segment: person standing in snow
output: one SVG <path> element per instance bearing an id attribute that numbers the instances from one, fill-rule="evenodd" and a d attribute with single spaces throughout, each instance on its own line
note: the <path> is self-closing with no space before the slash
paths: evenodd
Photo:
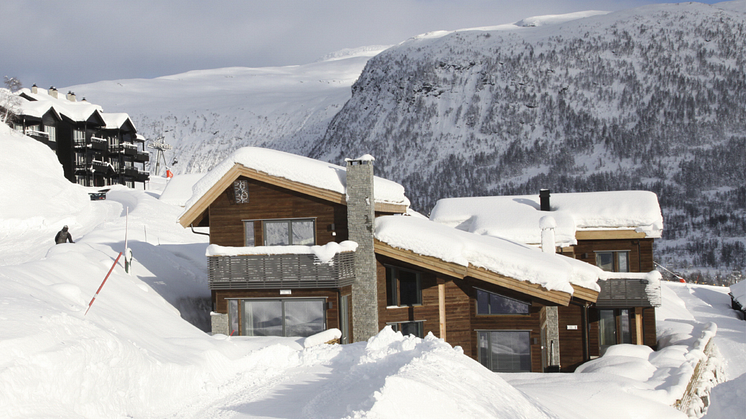
<path id="1" fill-rule="evenodd" d="M 71 235 L 68 231 L 68 226 L 66 225 L 61 229 L 63 230 L 59 231 L 55 237 L 55 240 L 56 244 L 62 244 L 67 242 L 74 243 L 73 239 Z"/>

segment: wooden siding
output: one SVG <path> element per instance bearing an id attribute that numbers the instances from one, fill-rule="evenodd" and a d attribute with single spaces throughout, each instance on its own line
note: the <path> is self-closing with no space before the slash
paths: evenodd
<path id="1" fill-rule="evenodd" d="M 653 239 L 621 239 L 619 240 L 578 240 L 578 244 L 575 246 L 574 251 L 576 258 L 596 266 L 595 251 L 629 251 L 629 268 L 631 272 L 649 272 L 655 269 L 653 261 Z"/>
<path id="2" fill-rule="evenodd" d="M 249 202 L 245 204 L 234 204 L 232 197 L 232 183 L 213 201 L 209 208 L 210 230 L 210 243 L 225 246 L 244 246 L 244 229 L 243 220 L 257 220 L 307 218 L 315 218 L 316 228 L 316 244 L 322 245 L 334 241 L 340 242 L 346 240 L 348 235 L 347 229 L 346 206 L 333 203 L 251 179 L 240 177 L 249 181 Z M 254 225 L 255 242 L 260 246 L 263 242 L 262 224 L 256 221 Z"/>
<path id="3" fill-rule="evenodd" d="M 567 307 L 560 306 L 558 309 L 559 313 L 560 362 L 561 372 L 572 372 L 581 364 L 587 360 L 586 348 L 584 347 L 587 339 L 587 326 L 584 314 L 584 305 L 573 302 Z M 568 326 L 574 326 L 578 328 L 574 330 L 569 329 Z"/>
<path id="4" fill-rule="evenodd" d="M 657 334 L 656 325 L 655 308 L 643 308 L 642 310 L 643 334 L 644 344 L 650 346 L 652 349 L 657 350 Z"/>
<path id="5" fill-rule="evenodd" d="M 447 342 L 454 346 L 461 346 L 466 354 L 478 361 L 477 330 L 515 330 L 530 331 L 531 347 L 531 368 L 533 372 L 542 372 L 541 360 L 540 313 L 545 306 L 540 300 L 519 292 L 472 278 L 457 279 L 443 274 L 431 271 L 390 258 L 378 255 L 377 261 L 379 320 L 379 327 L 382 328 L 391 323 L 411 321 L 423 321 L 423 334 L 431 333 L 440 338 L 439 319 L 438 280 L 445 282 L 446 332 Z M 386 264 L 421 272 L 422 304 L 413 306 L 387 307 Z M 476 315 L 476 288 L 532 303 L 529 315 Z"/>

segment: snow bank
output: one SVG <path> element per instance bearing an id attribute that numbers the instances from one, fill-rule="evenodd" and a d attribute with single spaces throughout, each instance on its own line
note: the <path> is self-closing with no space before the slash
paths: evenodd
<path id="1" fill-rule="evenodd" d="M 300 245 L 278 246 L 233 247 L 220 246 L 213 244 L 207 247 L 206 256 L 228 256 L 251 255 L 266 255 L 289 254 L 313 254 L 319 259 L 321 263 L 329 263 L 336 254 L 343 252 L 354 252 L 358 246 L 356 242 L 347 240 L 340 243 L 330 242 L 325 245 L 320 245 L 306 246 Z"/>
<path id="2" fill-rule="evenodd" d="M 449 198 L 439 200 L 431 213 L 431 220 L 477 234 L 501 237 L 522 243 L 535 245 L 541 243 L 540 219 L 550 213 L 556 220 L 555 239 L 558 247 L 577 244 L 575 237 L 577 231 L 586 231 L 615 229 L 630 230 L 643 233 L 652 238 L 660 238 L 663 227 L 663 221 L 657 197 L 654 193 L 645 191 L 614 191 L 612 192 L 562 193 L 551 194 L 550 201 L 551 209 L 549 213 L 540 210 L 539 195 L 477 197 L 465 198 Z"/>
<path id="3" fill-rule="evenodd" d="M 238 150 L 215 167 L 194 185 L 192 197 L 188 200 L 185 206 L 185 212 L 193 205 L 236 164 L 278 177 L 346 195 L 346 168 L 337 165 L 293 154 L 269 149 L 253 147 L 245 147 Z M 409 205 L 409 201 L 404 194 L 404 188 L 400 184 L 375 176 L 374 180 L 375 202 Z"/>
<path id="4" fill-rule="evenodd" d="M 83 225 L 75 220 L 88 218 L 95 219 L 94 209 L 87 193 L 87 189 L 71 183 L 64 178 L 62 167 L 53 151 L 47 146 L 10 128 L 4 124 L 0 124 L 0 140 L 4 148 L 0 156 L 0 168 L 2 168 L 2 181 L 0 187 L 0 243 L 5 241 L 18 243 L 31 239 L 36 241 L 35 245 L 28 247 L 10 246 L 4 247 L 0 259 L 0 266 L 24 262 L 42 257 L 53 243 L 54 236 L 64 225 L 68 225 L 75 240 L 80 235 Z"/>
<path id="5" fill-rule="evenodd" d="M 513 388 L 498 375 L 491 372 L 463 354 L 460 348 L 454 348 L 431 334 L 422 339 L 395 332 L 388 326 L 363 345 L 346 345 L 345 350 L 335 360 L 335 364 L 345 367 L 324 384 L 319 392 L 303 410 L 307 417 L 352 418 L 475 418 L 479 417 L 502 418 L 549 418 L 556 417 L 538 402 Z"/>
<path id="6" fill-rule="evenodd" d="M 599 290 L 596 282 L 602 274 L 600 269 L 584 262 L 558 255 L 545 253 L 530 247 L 503 239 L 470 233 L 431 221 L 413 217 L 401 216 L 385 216 L 376 218 L 375 238 L 395 247 L 412 251 L 417 254 L 435 257 L 444 261 L 467 267 L 471 265 L 516 279 L 541 285 L 547 289 L 573 293 L 572 283 L 590 289 Z"/>

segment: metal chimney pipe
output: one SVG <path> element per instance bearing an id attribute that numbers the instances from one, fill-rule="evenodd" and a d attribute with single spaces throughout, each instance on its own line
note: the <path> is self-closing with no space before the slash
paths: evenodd
<path id="1" fill-rule="evenodd" d="M 541 189 L 540 192 L 540 210 L 543 211 L 550 211 L 550 190 L 548 189 Z"/>

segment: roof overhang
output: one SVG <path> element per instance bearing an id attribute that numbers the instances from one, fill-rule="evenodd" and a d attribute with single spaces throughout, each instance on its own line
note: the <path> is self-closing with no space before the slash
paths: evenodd
<path id="1" fill-rule="evenodd" d="M 540 285 L 508 277 L 470 264 L 468 267 L 449 262 L 430 256 L 420 255 L 408 250 L 397 248 L 376 239 L 374 243 L 375 253 L 385 256 L 416 266 L 458 279 L 470 277 L 492 284 L 507 288 L 544 300 L 565 306 L 569 305 L 572 295 L 561 291 L 548 290 Z M 581 287 L 573 286 L 576 291 L 580 288 L 589 292 L 596 292 Z M 581 295 L 576 297 L 584 299 Z"/>
<path id="2" fill-rule="evenodd" d="M 576 231 L 576 240 L 601 240 L 624 239 L 642 239 L 647 238 L 646 233 L 636 231 L 632 229 L 616 229 L 612 230 L 580 230 Z"/>
<path id="3" fill-rule="evenodd" d="M 179 218 L 179 223 L 185 228 L 197 220 L 201 219 L 202 215 L 217 198 L 227 188 L 237 179 L 241 176 L 276 186 L 336 204 L 346 205 L 346 196 L 341 193 L 290 180 L 246 167 L 240 164 L 236 163 L 205 193 Z M 375 211 L 390 213 L 406 213 L 407 205 L 375 202 Z"/>

